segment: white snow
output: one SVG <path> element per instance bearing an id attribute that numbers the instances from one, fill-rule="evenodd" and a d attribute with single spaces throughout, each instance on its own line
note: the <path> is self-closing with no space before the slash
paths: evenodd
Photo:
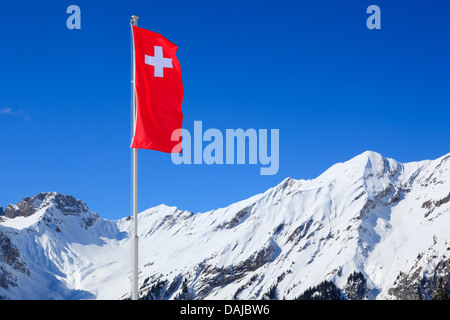
<path id="1" fill-rule="evenodd" d="M 317 178 L 310 180 L 286 179 L 266 192 L 217 210 L 196 214 L 163 205 L 148 209 L 139 214 L 140 285 L 150 278 L 140 294 L 145 294 L 156 279 L 170 283 L 180 275 L 195 292 L 205 290 L 204 299 L 232 299 L 237 294 L 239 299 L 259 299 L 275 284 L 280 298 L 293 299 L 309 288 L 325 280 L 332 280 L 342 289 L 352 271 L 361 271 L 366 277 L 372 293 L 369 299 L 391 299 L 389 292 L 400 272 L 408 272 L 422 268 L 432 270 L 440 258 L 450 253 L 446 250 L 450 245 L 450 202 L 433 205 L 450 194 L 450 154 L 438 159 L 402 164 L 373 152 L 368 151 L 346 162 L 334 165 Z M 76 215 L 63 215 L 47 203 L 43 208 L 30 217 L 5 218 L 0 224 L 0 230 L 10 237 L 30 271 L 30 276 L 8 268 L 18 279 L 18 287 L 0 288 L 0 294 L 13 298 L 26 299 L 121 299 L 129 297 L 130 285 L 130 246 L 129 237 L 131 220 L 125 218 L 117 221 L 110 221 L 99 217 L 91 227 L 80 226 L 80 220 L 94 216 L 92 212 Z M 217 275 L 212 270 L 227 270 L 252 261 L 265 253 L 267 262 L 226 284 L 207 289 L 207 283 Z M 433 210 L 426 216 L 429 209 L 422 205 L 431 200 Z M 179 286 L 169 297 L 173 299 L 183 289 Z"/>

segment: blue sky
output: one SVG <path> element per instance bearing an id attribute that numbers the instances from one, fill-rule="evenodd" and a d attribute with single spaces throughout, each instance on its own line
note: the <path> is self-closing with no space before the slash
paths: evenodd
<path id="1" fill-rule="evenodd" d="M 168 154 L 147 150 L 139 151 L 139 211 L 163 203 L 196 212 L 202 212 L 225 206 L 266 190 L 287 177 L 313 179 L 334 163 L 345 161 L 369 149 L 403 162 L 437 158 L 450 152 L 449 110 L 450 58 L 450 3 L 446 1 L 349 1 L 161 1 L 2 1 L 0 13 L 0 88 L 0 176 L 1 180 L 0 205 L 5 206 L 41 192 L 56 191 L 72 195 L 85 201 L 91 209 L 106 218 L 117 219 L 130 215 L 130 37 L 129 20 L 132 14 L 140 15 L 139 26 L 160 33 L 179 46 L 178 57 L 182 68 L 185 96 L 183 105 L 185 129 L 193 130 L 193 121 L 202 120 L 204 129 L 280 129 L 280 168 L 276 176 L 259 175 L 260 165 L 174 165 Z M 81 30 L 68 30 L 66 8 L 73 3 L 81 8 Z M 381 30 L 368 30 L 366 8 L 373 3 L 381 8 Z"/>

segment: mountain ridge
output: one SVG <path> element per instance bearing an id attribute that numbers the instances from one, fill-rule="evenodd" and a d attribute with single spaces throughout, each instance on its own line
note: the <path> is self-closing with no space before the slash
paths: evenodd
<path id="1" fill-rule="evenodd" d="M 367 151 L 347 161 L 335 164 L 315 179 L 299 180 L 288 178 L 265 192 L 221 208 L 199 214 L 160 204 L 138 214 L 140 245 L 140 299 L 303 299 L 333 298 L 346 299 L 429 299 L 434 298 L 438 281 L 444 279 L 445 288 L 449 288 L 450 238 L 444 227 L 450 225 L 450 153 L 439 158 L 403 164 L 372 151 Z M 109 221 L 90 211 L 83 201 L 57 193 L 42 193 L 11 206 L 0 219 L 0 296 L 11 299 L 129 299 L 129 237 L 131 224 L 130 217 Z M 35 289 L 33 279 L 43 279 L 43 289 Z"/>

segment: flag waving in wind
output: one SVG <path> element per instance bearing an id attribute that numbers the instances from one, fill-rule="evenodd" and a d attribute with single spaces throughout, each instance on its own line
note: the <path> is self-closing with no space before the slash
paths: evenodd
<path id="1" fill-rule="evenodd" d="M 183 115 L 182 111 L 183 89 L 180 64 L 176 56 L 177 46 L 159 34 L 132 25 L 134 45 L 134 76 L 136 95 L 136 120 L 131 148 L 148 149 L 171 153 L 176 145 L 180 146 L 180 141 L 171 141 L 172 131 L 182 128 Z M 180 152 L 178 147 L 176 152 Z"/>

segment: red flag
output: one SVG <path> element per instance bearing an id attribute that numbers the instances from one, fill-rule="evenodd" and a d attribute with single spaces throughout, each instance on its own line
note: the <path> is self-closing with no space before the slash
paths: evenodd
<path id="1" fill-rule="evenodd" d="M 183 89 L 180 64 L 176 56 L 177 46 L 159 34 L 148 30 L 133 26 L 133 33 L 135 53 L 135 73 L 136 105 L 137 113 L 135 130 L 131 148 L 150 149 L 169 153 L 180 152 L 180 150 L 172 151 L 177 144 L 180 148 L 180 141 L 171 141 L 172 131 L 182 128 L 183 115 L 182 111 Z"/>

